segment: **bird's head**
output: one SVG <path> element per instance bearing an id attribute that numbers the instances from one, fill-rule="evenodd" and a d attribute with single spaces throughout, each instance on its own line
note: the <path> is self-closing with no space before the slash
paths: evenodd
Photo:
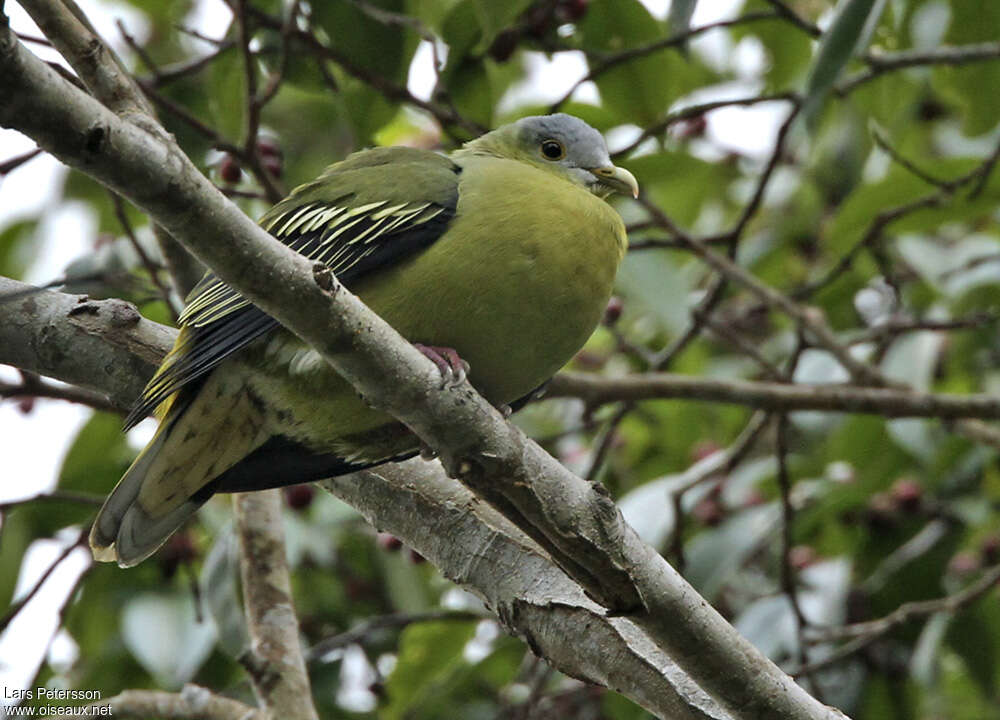
<path id="1" fill-rule="evenodd" d="M 526 117 L 488 133 L 466 144 L 461 152 L 492 155 L 525 162 L 545 170 L 558 173 L 602 198 L 616 191 L 638 197 L 638 182 L 628 170 L 616 166 L 612 163 L 603 135 L 579 118 L 566 114 L 559 114 Z"/>

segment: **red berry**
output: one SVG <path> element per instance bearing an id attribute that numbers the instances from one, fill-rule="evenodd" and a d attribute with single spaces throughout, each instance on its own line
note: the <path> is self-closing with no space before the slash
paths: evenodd
<path id="1" fill-rule="evenodd" d="M 677 136 L 682 139 L 689 139 L 703 136 L 707 129 L 707 120 L 704 115 L 698 115 L 685 120 L 677 132 Z"/>
<path id="2" fill-rule="evenodd" d="M 542 3 L 530 7 L 522 16 L 522 20 L 523 26 L 527 28 L 528 33 L 534 37 L 539 38 L 545 37 L 553 27 L 553 17 L 552 8 L 546 4 Z"/>
<path id="3" fill-rule="evenodd" d="M 893 485 L 890 490 L 890 494 L 893 501 L 900 510 L 908 513 L 912 513 L 919 510 L 922 502 L 923 490 L 922 486 L 915 480 L 911 478 L 900 478 Z"/>
<path id="4" fill-rule="evenodd" d="M 226 154 L 219 167 L 220 176 L 224 182 L 231 184 L 237 183 L 241 179 L 242 173 L 239 163 L 232 155 Z"/>
<path id="5" fill-rule="evenodd" d="M 985 538 L 981 543 L 980 550 L 984 562 L 990 565 L 1000 562 L 1000 534 L 994 534 Z"/>
<path id="6" fill-rule="evenodd" d="M 948 567 L 948 572 L 953 575 L 960 576 L 964 576 L 969 575 L 980 569 L 980 560 L 978 556 L 965 550 L 954 555 L 949 562 Z"/>
<path id="7" fill-rule="evenodd" d="M 192 562 L 197 555 L 191 535 L 186 532 L 177 532 L 169 538 L 159 553 L 158 558 L 163 576 L 169 579 L 174 575 L 180 565 Z"/>
<path id="8" fill-rule="evenodd" d="M 602 354 L 586 350 L 579 351 L 574 359 L 575 364 L 579 367 L 586 370 L 597 370 L 602 368 L 606 363 L 608 358 Z"/>
<path id="9" fill-rule="evenodd" d="M 388 551 L 397 551 L 401 549 L 403 545 L 402 541 L 398 538 L 388 533 L 379 532 L 376 537 L 376 544 L 381 548 Z"/>
<path id="10" fill-rule="evenodd" d="M 793 546 L 789 551 L 788 562 L 791 567 L 797 570 L 801 570 L 813 564 L 817 561 L 817 553 L 813 547 L 805 545 Z"/>
<path id="11" fill-rule="evenodd" d="M 710 496 L 703 499 L 696 504 L 692 510 L 693 516 L 706 526 L 713 527 L 721 523 L 725 515 L 725 511 L 719 500 Z"/>
<path id="12" fill-rule="evenodd" d="M 283 162 L 280 157 L 270 156 L 265 156 L 261 158 L 261 165 L 269 174 L 276 178 L 280 178 L 283 172 Z"/>
<path id="13" fill-rule="evenodd" d="M 36 397 L 32 396 L 26 396 L 20 398 L 17 403 L 17 408 L 22 414 L 27 415 L 31 413 L 35 405 Z"/>
<path id="14" fill-rule="evenodd" d="M 512 56 L 518 45 L 520 38 L 520 31 L 515 28 L 507 28 L 498 33 L 488 50 L 489 56 L 498 63 L 504 63 Z"/>
<path id="15" fill-rule="evenodd" d="M 588 10 L 590 0 L 561 0 L 558 10 L 561 19 L 567 22 L 576 22 L 582 19 Z"/>
<path id="16" fill-rule="evenodd" d="M 897 505 L 889 493 L 881 492 L 872 495 L 866 508 L 864 518 L 866 523 L 871 531 L 877 532 L 894 528 L 897 522 Z"/>
<path id="17" fill-rule="evenodd" d="M 315 488 L 310 484 L 300 484 L 287 487 L 284 490 L 284 496 L 287 507 L 297 511 L 302 511 L 309 507 L 315 495 Z"/>
<path id="18" fill-rule="evenodd" d="M 623 308 L 623 303 L 620 297 L 614 296 L 609 299 L 604 312 L 603 324 L 607 326 L 612 326 L 616 324 L 622 314 Z"/>
<path id="19" fill-rule="evenodd" d="M 269 136 L 259 136 L 256 145 L 258 153 L 262 158 L 271 157 L 281 158 L 283 154 L 276 138 Z"/>
<path id="20" fill-rule="evenodd" d="M 706 458 L 722 449 L 717 443 L 711 440 L 702 440 L 695 445 L 691 452 L 692 461 L 697 462 Z"/>

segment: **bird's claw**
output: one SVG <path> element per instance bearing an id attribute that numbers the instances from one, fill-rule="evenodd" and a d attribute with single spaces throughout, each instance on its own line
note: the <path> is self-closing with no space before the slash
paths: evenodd
<path id="1" fill-rule="evenodd" d="M 432 346 L 414 343 L 414 347 L 432 361 L 438 369 L 442 377 L 441 389 L 457 386 L 464 382 L 470 369 L 469 364 L 459 356 L 456 350 L 450 347 Z"/>

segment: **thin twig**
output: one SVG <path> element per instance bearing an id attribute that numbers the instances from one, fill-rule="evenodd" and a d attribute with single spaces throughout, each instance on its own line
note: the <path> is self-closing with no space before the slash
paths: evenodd
<path id="1" fill-rule="evenodd" d="M 674 124 L 688 119 L 700 117 L 715 110 L 728 107 L 746 107 L 764 103 L 777 102 L 790 102 L 797 105 L 801 102 L 801 97 L 792 91 L 750 96 L 725 100 L 712 101 L 688 106 L 672 112 L 659 121 L 645 128 L 635 140 L 612 154 L 612 158 L 619 158 L 627 155 L 647 140 L 661 135 Z"/>
<path id="2" fill-rule="evenodd" d="M 780 0 L 766 0 L 767 3 L 772 6 L 781 17 L 814 38 L 820 37 L 822 33 L 818 26 L 806 20 L 800 16 L 790 7 Z"/>
<path id="3" fill-rule="evenodd" d="M 305 654 L 306 662 L 322 661 L 324 656 L 350 645 L 365 644 L 372 635 L 381 630 L 390 629 L 401 629 L 412 624 L 432 622 L 463 622 L 489 619 L 487 615 L 471 611 L 441 609 L 415 613 L 397 613 L 371 618 L 352 629 L 322 640 L 313 645 Z"/>
<path id="4" fill-rule="evenodd" d="M 4 631 L 10 623 L 20 612 L 38 593 L 55 571 L 77 548 L 85 546 L 87 537 L 89 533 L 89 526 L 81 531 L 75 541 L 64 548 L 57 558 L 49 565 L 29 591 L 19 599 L 11 604 L 8 610 L 0 619 L 0 632 Z"/>
<path id="5" fill-rule="evenodd" d="M 109 191 L 116 217 L 131 245 L 138 255 L 143 266 L 158 291 L 172 318 L 176 324 L 180 314 L 180 309 L 176 305 L 172 291 L 164 282 L 160 274 L 161 267 L 151 259 L 137 237 L 128 218 L 122 198 L 115 192 Z"/>
<path id="6" fill-rule="evenodd" d="M 730 380 L 665 373 L 648 373 L 611 377 L 579 372 L 561 372 L 553 378 L 546 392 L 546 398 L 575 397 L 594 407 L 613 402 L 633 402 L 655 399 L 682 399 L 743 405 L 773 412 L 790 412 L 803 410 L 873 414 L 889 417 L 924 417 L 941 419 L 974 418 L 1000 421 L 1000 396 L 983 394 L 962 394 L 928 393 L 901 388 L 876 387 L 835 384 L 809 385 L 759 381 Z"/>
<path id="7" fill-rule="evenodd" d="M 1000 582 L 1000 564 L 986 570 L 981 577 L 959 592 L 937 599 L 904 603 L 882 618 L 836 628 L 813 628 L 810 634 L 818 641 L 826 641 L 844 638 L 853 638 L 822 659 L 801 667 L 791 673 L 795 678 L 839 663 L 860 651 L 895 628 L 911 621 L 940 613 L 954 613 L 970 605 L 982 597 Z"/>
<path id="8" fill-rule="evenodd" d="M 66 503 L 79 504 L 100 507 L 105 498 L 101 495 L 68 490 L 54 489 L 54 490 L 33 495 L 26 498 L 0 503 L 0 513 L 4 513 L 15 507 L 37 502 Z"/>
<path id="9" fill-rule="evenodd" d="M 954 66 L 1000 59 L 1000 43 L 982 43 L 957 46 L 945 46 L 927 50 L 905 50 L 888 53 L 868 53 L 862 58 L 869 68 L 849 77 L 837 84 L 835 89 L 838 94 L 849 94 L 859 87 L 887 73 L 913 67 L 922 67 L 934 65 L 949 65 Z"/>
<path id="10" fill-rule="evenodd" d="M 29 382 L 15 383 L 0 382 L 0 398 L 9 399 L 23 397 L 33 397 L 63 400 L 87 406 L 99 410 L 120 414 L 123 410 L 116 405 L 105 395 L 81 387 L 57 385 L 40 379 L 36 379 Z"/>
<path id="11" fill-rule="evenodd" d="M 777 12 L 752 12 L 737 18 L 718 21 L 684 31 L 638 47 L 632 48 L 603 57 L 592 65 L 588 73 L 572 85 L 568 91 L 550 106 L 549 112 L 557 112 L 571 97 L 581 85 L 594 80 L 616 67 L 666 49 L 684 47 L 693 38 L 712 30 L 735 27 L 763 21 L 780 19 L 782 16 Z"/>
<path id="12" fill-rule="evenodd" d="M 0 178 L 4 177 L 16 169 L 38 156 L 44 152 L 42 148 L 37 147 L 33 149 L 9 159 L 9 160 L 0 163 Z"/>

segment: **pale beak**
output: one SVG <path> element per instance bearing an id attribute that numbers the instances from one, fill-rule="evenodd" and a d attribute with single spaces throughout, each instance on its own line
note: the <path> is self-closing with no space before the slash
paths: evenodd
<path id="1" fill-rule="evenodd" d="M 614 191 L 625 194 L 629 194 L 638 199 L 639 191 L 638 182 L 632 173 L 623 168 L 614 166 L 589 169 L 591 173 L 598 178 L 599 182 L 603 185 Z"/>

